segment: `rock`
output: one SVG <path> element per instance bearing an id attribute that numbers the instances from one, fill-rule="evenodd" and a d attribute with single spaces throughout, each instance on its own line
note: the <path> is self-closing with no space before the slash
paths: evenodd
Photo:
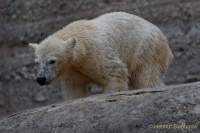
<path id="1" fill-rule="evenodd" d="M 48 99 L 46 95 L 44 95 L 48 93 L 43 92 L 39 92 L 38 94 L 37 92 L 33 99 L 35 102 L 46 102 Z"/>
<path id="2" fill-rule="evenodd" d="M 0 121 L 0 132 L 3 133 L 71 133 L 135 133 L 175 133 L 180 132 L 185 133 L 189 132 L 196 133 L 200 133 L 200 114 L 200 81 L 195 83 L 157 88 L 153 88 L 130 91 L 121 92 L 110 94 L 104 94 L 91 96 L 86 98 L 82 98 L 61 103 L 34 109 L 14 114 Z"/>

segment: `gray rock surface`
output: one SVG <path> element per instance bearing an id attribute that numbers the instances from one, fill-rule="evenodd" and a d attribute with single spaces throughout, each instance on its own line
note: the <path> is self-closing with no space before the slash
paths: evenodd
<path id="1" fill-rule="evenodd" d="M 65 102 L 58 104 L 50 105 L 45 107 L 37 108 L 12 115 L 7 118 L 2 119 L 0 122 L 0 132 L 3 133 L 134 133 L 175 133 L 179 132 L 184 133 L 200 133 L 200 82 L 175 86 L 170 86 L 162 88 L 153 88 L 131 91 L 122 92 L 111 94 L 102 94 Z"/>

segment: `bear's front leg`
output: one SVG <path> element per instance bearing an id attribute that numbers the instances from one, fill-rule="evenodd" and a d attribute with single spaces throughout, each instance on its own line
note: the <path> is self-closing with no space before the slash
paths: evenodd
<path id="1" fill-rule="evenodd" d="M 64 91 L 64 99 L 66 100 L 70 100 L 78 98 L 85 97 L 87 95 L 87 91 L 85 87 L 83 86 L 74 84 L 66 83 L 66 87 Z"/>
<path id="2" fill-rule="evenodd" d="M 108 75 L 107 80 L 108 78 L 107 82 L 103 88 L 104 88 L 104 93 L 108 93 L 121 91 L 128 90 L 128 72 L 127 68 L 125 64 L 119 60 L 115 61 L 112 61 L 109 67 L 107 67 L 108 69 L 107 68 L 108 73 L 107 73 Z"/>
<path id="3" fill-rule="evenodd" d="M 65 85 L 66 89 L 65 87 L 64 93 L 64 97 L 66 100 L 79 98 L 84 97 L 88 95 L 87 86 L 89 82 L 89 80 L 80 73 L 76 71 L 72 70 L 68 70 L 65 74 L 65 76 L 63 78 Z"/>
<path id="4" fill-rule="evenodd" d="M 124 91 L 128 90 L 128 85 L 127 81 L 123 81 L 118 79 L 113 79 L 111 80 L 110 80 L 106 86 L 104 88 L 104 93 L 111 93 L 115 92 Z"/>

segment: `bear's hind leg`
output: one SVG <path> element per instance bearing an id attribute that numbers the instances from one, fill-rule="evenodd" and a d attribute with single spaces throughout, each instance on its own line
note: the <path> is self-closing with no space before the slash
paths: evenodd
<path id="1" fill-rule="evenodd" d="M 139 67 L 138 69 L 132 72 L 129 80 L 131 89 L 149 88 L 153 87 L 158 86 L 164 85 L 164 84 L 161 79 L 162 73 L 162 72 L 159 66 L 154 65 L 156 64 L 149 65 L 151 64 L 147 64 L 147 65 Z"/>

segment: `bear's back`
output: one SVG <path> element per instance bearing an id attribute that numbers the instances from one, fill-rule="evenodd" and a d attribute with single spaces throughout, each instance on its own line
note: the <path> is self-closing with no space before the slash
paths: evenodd
<path id="1" fill-rule="evenodd" d="M 145 38 L 153 32 L 160 32 L 160 30 L 154 25 L 148 21 L 135 15 L 123 12 L 111 12 L 113 13 L 108 13 L 100 16 L 91 20 L 91 21 L 95 26 L 96 27 L 98 32 L 100 32 L 107 33 L 105 32 L 111 33 L 115 35 L 118 33 L 124 36 L 127 35 L 129 36 L 129 34 L 132 40 L 133 38 L 131 37 L 135 36 L 137 36 L 137 38 L 135 37 L 135 39 L 143 37 Z"/>
<path id="2" fill-rule="evenodd" d="M 162 40 L 166 41 L 166 42 L 163 42 L 164 45 L 168 45 L 167 42 L 165 37 L 160 30 L 160 29 L 151 23 L 137 16 L 128 13 L 122 12 L 113 12 L 111 13 L 107 13 L 105 14 L 90 20 L 81 20 L 73 22 L 62 29 L 56 33 L 56 34 L 64 40 L 66 40 L 71 37 L 75 37 L 80 39 L 80 42 L 88 41 L 88 42 L 93 45 L 97 45 L 95 46 L 100 49 L 104 49 L 108 47 L 111 47 L 118 52 L 120 58 L 126 62 L 128 62 L 128 60 L 134 60 L 130 58 L 135 57 L 134 53 L 135 55 L 136 53 L 141 51 L 140 49 L 145 45 L 151 49 L 156 47 L 154 42 L 148 43 L 150 39 L 151 40 L 155 41 L 159 39 L 156 38 L 163 38 Z M 144 53 L 147 54 L 149 53 Z M 129 58 L 126 57 L 131 57 Z"/>
<path id="3" fill-rule="evenodd" d="M 127 60 L 126 63 L 129 60 L 133 60 L 126 57 L 128 57 L 132 58 L 134 56 L 135 58 L 134 54 L 140 51 L 139 49 L 145 45 L 149 45 L 147 47 L 155 48 L 154 47 L 156 46 L 149 46 L 152 45 L 156 45 L 156 43 L 148 43 L 148 40 L 157 40 L 156 37 L 158 38 L 160 37 L 164 39 L 162 40 L 166 40 L 160 29 L 151 23 L 137 16 L 128 13 L 122 12 L 114 12 L 112 13 L 108 13 L 100 16 L 90 21 L 94 26 L 96 29 L 96 34 L 93 35 L 96 40 L 97 44 L 101 45 L 106 45 L 106 44 L 110 46 L 114 49 L 118 51 L 120 56 L 123 60 Z M 165 43 L 164 41 L 163 44 Z"/>
<path id="4" fill-rule="evenodd" d="M 163 35 L 159 28 L 156 27 L 156 26 L 149 22 L 137 16 L 128 13 L 122 12 L 111 12 L 113 13 L 108 13 L 100 16 L 88 22 L 92 24 L 95 28 L 96 29 L 96 33 L 94 38 L 97 38 L 98 40 L 105 41 L 100 43 L 106 43 L 106 41 L 110 41 L 108 43 L 112 42 L 113 45 L 118 47 L 122 47 L 126 45 L 132 49 L 133 47 L 137 47 L 138 44 L 145 44 L 141 42 L 144 41 L 148 38 L 151 38 L 153 34 L 158 35 L 156 34 L 161 34 Z"/>

